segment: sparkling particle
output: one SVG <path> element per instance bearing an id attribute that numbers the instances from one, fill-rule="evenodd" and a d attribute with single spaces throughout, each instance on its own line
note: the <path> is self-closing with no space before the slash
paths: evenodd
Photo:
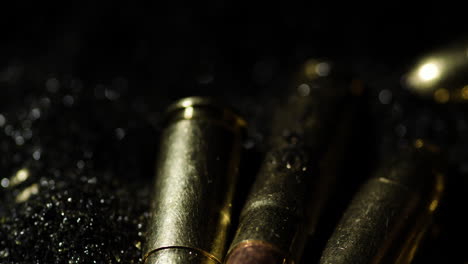
<path id="1" fill-rule="evenodd" d="M 10 184 L 11 186 L 15 186 L 25 181 L 29 178 L 30 174 L 28 169 L 21 169 L 16 172 L 16 173 L 10 180 Z"/>
<path id="2" fill-rule="evenodd" d="M 114 253 L 114 256 L 115 260 L 119 263 L 121 260 L 117 252 L 115 255 Z"/>
<path id="3" fill-rule="evenodd" d="M 63 97 L 63 104 L 66 106 L 72 106 L 74 104 L 74 100 L 73 96 L 69 95 L 67 95 Z"/>
<path id="4" fill-rule="evenodd" d="M 330 67 L 329 63 L 323 62 L 316 64 L 315 70 L 317 74 L 318 75 L 323 77 L 329 75 L 330 71 Z"/>
<path id="5" fill-rule="evenodd" d="M 380 92 L 378 96 L 379 101 L 383 104 L 389 104 L 391 102 L 392 98 L 392 92 L 389 90 L 385 89 L 381 91 Z"/>
<path id="6" fill-rule="evenodd" d="M 41 156 L 41 151 L 42 150 L 38 149 L 34 151 L 32 155 L 34 160 L 40 160 Z"/>
<path id="7" fill-rule="evenodd" d="M 48 97 L 45 97 L 41 98 L 39 102 L 40 106 L 46 108 L 50 106 L 50 99 Z"/>
<path id="8" fill-rule="evenodd" d="M 1 114 L 0 115 L 0 127 L 4 126 L 6 122 L 6 121 L 5 117 Z"/>
<path id="9" fill-rule="evenodd" d="M 414 146 L 419 149 L 423 147 L 424 145 L 424 141 L 422 139 L 418 139 L 414 142 Z"/>
<path id="10" fill-rule="evenodd" d="M 141 249 L 141 242 L 139 241 L 138 240 L 135 244 L 135 246 L 137 249 Z"/>
<path id="11" fill-rule="evenodd" d="M 299 85 L 297 90 L 298 90 L 299 95 L 304 97 L 309 95 L 310 93 L 310 86 L 307 84 L 304 83 Z"/>
<path id="12" fill-rule="evenodd" d="M 115 130 L 115 134 L 118 140 L 122 140 L 125 136 L 126 134 L 124 129 L 120 128 L 116 128 Z"/>
<path id="13" fill-rule="evenodd" d="M 305 74 L 307 78 L 312 79 L 316 78 L 317 73 L 316 71 L 316 67 L 317 63 L 315 60 L 311 59 L 305 63 L 304 70 L 304 74 Z"/>
<path id="14" fill-rule="evenodd" d="M 80 169 L 83 169 L 85 166 L 85 162 L 83 160 L 79 160 L 77 163 L 77 167 Z"/>
<path id="15" fill-rule="evenodd" d="M 13 127 L 11 125 L 7 125 L 6 127 L 5 125 L 4 131 L 6 135 L 11 136 L 11 135 L 13 131 Z"/>
<path id="16" fill-rule="evenodd" d="M 437 89 L 434 93 L 434 100 L 438 103 L 447 103 L 450 99 L 450 93 L 447 89 L 441 88 L 439 89 Z"/>
<path id="17" fill-rule="evenodd" d="M 17 195 L 16 200 L 17 203 L 21 203 L 26 201 L 33 195 L 34 195 L 38 194 L 39 190 L 39 185 L 37 184 L 32 184 L 32 185 L 26 188 L 21 192 Z"/>
<path id="18" fill-rule="evenodd" d="M 60 83 L 58 79 L 54 78 L 49 78 L 46 82 L 46 84 L 45 85 L 47 90 L 52 93 L 56 93 L 59 89 L 60 87 Z"/>
<path id="19" fill-rule="evenodd" d="M 247 139 L 244 143 L 244 145 L 243 143 L 244 148 L 249 149 L 253 148 L 255 145 L 255 144 L 254 140 L 250 139 Z"/>
<path id="20" fill-rule="evenodd" d="M 467 100 L 468 100 L 468 85 L 466 85 L 461 89 L 460 93 L 461 91 L 461 95 L 462 99 Z"/>
<path id="21" fill-rule="evenodd" d="M 31 111 L 31 117 L 34 119 L 39 119 L 41 115 L 41 113 L 40 109 L 36 108 L 33 108 Z"/>
<path id="22" fill-rule="evenodd" d="M 25 142 L 24 138 L 21 136 L 16 136 L 15 139 L 15 143 L 20 146 L 24 144 Z"/>
<path id="23" fill-rule="evenodd" d="M 92 184 L 96 184 L 97 182 L 97 178 L 95 177 L 93 177 L 89 179 L 88 178 L 87 183 Z"/>
<path id="24" fill-rule="evenodd" d="M 107 87 L 104 91 L 104 94 L 107 99 L 112 101 L 117 100 L 120 96 L 120 94 L 116 91 L 112 89 L 108 88 Z"/>
<path id="25" fill-rule="evenodd" d="M 5 188 L 9 187 L 10 182 L 8 178 L 3 178 L 0 182 L 1 186 Z"/>
<path id="26" fill-rule="evenodd" d="M 0 258 L 7 258 L 9 255 L 9 249 L 8 248 L 0 250 Z"/>
<path id="27" fill-rule="evenodd" d="M 430 62 L 423 64 L 419 69 L 418 74 L 419 78 L 424 81 L 429 81 L 434 79 L 438 77 L 440 73 L 440 68 L 436 63 L 432 62 Z"/>

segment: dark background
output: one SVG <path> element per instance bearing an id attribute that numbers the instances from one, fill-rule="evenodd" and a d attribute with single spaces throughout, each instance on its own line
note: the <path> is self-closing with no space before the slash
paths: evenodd
<path id="1" fill-rule="evenodd" d="M 2 38 L 0 55 L 4 66 L 15 61 L 29 65 L 36 64 L 44 74 L 74 74 L 85 80 L 96 81 L 105 81 L 120 75 L 138 83 L 135 88 L 151 86 L 167 91 L 171 88 L 184 89 L 189 93 L 195 90 L 198 77 L 206 73 L 216 74 L 216 90 L 237 90 L 257 94 L 262 92 L 252 80 L 252 72 L 255 65 L 262 61 L 273 62 L 275 69 L 282 73 L 311 56 L 325 56 L 357 65 L 365 61 L 377 66 L 393 69 L 400 67 L 419 54 L 435 46 L 440 45 L 464 35 L 463 9 L 438 3 L 410 7 L 403 2 L 377 3 L 370 5 L 355 3 L 342 4 L 338 2 L 280 3 L 242 3 L 219 1 L 201 4 L 186 4 L 176 1 L 152 6 L 134 3 L 110 3 L 105 1 L 98 3 L 75 2 L 49 5 L 43 3 L 27 4 L 20 1 L 2 9 Z"/>
<path id="2" fill-rule="evenodd" d="M 32 176 L 19 186 L 0 189 L 0 263 L 84 263 L 137 263 L 140 253 L 137 242 L 142 240 L 149 194 L 148 184 L 151 180 L 161 112 L 172 100 L 188 95 L 215 95 L 231 103 L 251 121 L 248 155 L 253 159 L 245 166 L 253 170 L 261 159 L 265 134 L 265 121 L 279 100 L 278 95 L 301 63 L 312 57 L 325 57 L 343 66 L 354 76 L 363 80 L 368 87 L 360 121 L 356 126 L 355 152 L 349 166 L 365 176 L 375 165 L 374 153 L 380 153 L 382 130 L 395 128 L 381 125 L 379 121 L 394 118 L 378 103 L 377 95 L 382 88 L 395 90 L 394 101 L 403 107 L 408 115 L 389 123 L 394 124 L 428 114 L 446 125 L 436 137 L 455 136 L 453 140 L 441 140 L 454 149 L 451 159 L 451 188 L 440 218 L 418 258 L 419 263 L 451 262 L 460 263 L 467 260 L 464 253 L 465 246 L 456 242 L 465 236 L 462 194 L 466 187 L 464 153 L 457 150 L 465 146 L 459 132 L 449 128 L 452 122 L 463 120 L 464 106 L 444 112 L 427 102 L 421 102 L 399 89 L 399 77 L 413 60 L 433 48 L 466 37 L 466 19 L 461 8 L 442 3 L 426 3 L 410 8 L 406 2 L 377 2 L 371 6 L 357 3 L 311 2 L 303 4 L 291 2 L 228 2 L 220 1 L 186 4 L 176 1 L 155 4 L 102 2 L 96 3 L 77 2 L 53 4 L 18 2 L 0 8 L 0 112 L 6 119 L 0 138 L 1 156 L 0 178 L 9 177 L 22 167 L 30 168 Z M 330 210 L 330 219 L 326 221 L 315 250 L 311 248 L 305 258 L 314 260 L 353 189 L 359 184 L 357 180 L 349 189 L 343 186 L 341 204 Z M 34 183 L 41 185 L 41 191 L 28 202 L 17 205 L 13 200 L 22 189 Z M 33 109 L 41 109 L 40 119 L 30 115 Z M 40 160 L 31 157 L 39 148 L 42 154 Z M 68 198 L 79 202 L 68 205 Z"/>

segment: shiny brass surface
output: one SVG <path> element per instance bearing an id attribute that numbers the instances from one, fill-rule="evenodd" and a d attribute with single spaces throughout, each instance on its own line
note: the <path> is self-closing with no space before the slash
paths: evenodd
<path id="1" fill-rule="evenodd" d="M 152 208 L 152 215 L 148 227 L 145 249 L 145 263 L 150 264 L 160 263 L 171 264 L 179 263 L 183 264 L 192 263 L 215 264 L 220 263 L 225 252 L 227 231 L 231 221 L 231 207 L 238 170 L 241 149 L 242 131 L 246 123 L 237 114 L 208 98 L 192 97 L 180 100 L 168 108 L 166 124 L 162 134 L 158 158 L 156 164 L 156 180 Z"/>
<path id="2" fill-rule="evenodd" d="M 415 93 L 432 99 L 438 103 L 457 102 L 468 102 L 468 78 L 466 74 L 468 70 L 468 44 L 465 40 L 460 42 L 440 49 L 429 52 L 415 63 L 404 76 L 404 86 Z"/>
<path id="3" fill-rule="evenodd" d="M 350 83 L 329 76 L 330 72 L 330 65 L 324 62 L 316 61 L 310 61 L 306 63 L 293 86 L 294 90 L 288 99 L 286 104 L 275 112 L 272 128 L 271 147 L 265 158 L 241 213 L 238 229 L 228 252 L 227 263 L 231 264 L 272 263 L 270 264 L 294 263 L 300 258 L 304 244 L 310 230 L 315 229 L 309 225 L 316 222 L 311 219 L 312 212 L 311 207 L 321 208 L 326 199 L 318 199 L 312 200 L 311 191 L 316 184 L 326 188 L 332 178 L 320 173 L 320 163 L 330 145 L 345 108 L 347 96 L 351 90 Z"/>
<path id="4" fill-rule="evenodd" d="M 437 166 L 437 154 L 429 151 L 418 141 L 415 149 L 406 150 L 393 159 L 387 161 L 375 175 L 364 184 L 355 196 L 327 244 L 320 261 L 321 264 L 339 264 L 352 263 L 356 264 L 381 263 L 410 263 L 426 230 L 431 223 L 433 214 L 437 210 L 444 187 L 444 178 Z"/>

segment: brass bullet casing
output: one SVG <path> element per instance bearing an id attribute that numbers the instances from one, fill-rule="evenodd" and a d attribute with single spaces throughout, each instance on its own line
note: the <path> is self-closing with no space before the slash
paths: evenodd
<path id="1" fill-rule="evenodd" d="M 275 113 L 272 128 L 271 146 L 264 160 L 241 213 L 239 226 L 229 249 L 226 264 L 267 264 L 295 263 L 300 257 L 307 237 L 313 228 L 309 224 L 314 221 L 310 216 L 316 212 L 310 208 L 320 208 L 326 199 L 316 199 L 312 202 L 311 191 L 315 185 L 325 186 L 329 183 L 330 177 L 320 177 L 320 162 L 329 146 L 342 116 L 346 103 L 346 96 L 350 90 L 350 84 L 339 81 L 327 75 L 317 76 L 314 71 L 321 62 L 308 61 L 302 69 L 286 104 Z M 320 65 L 328 70 L 329 65 Z"/>
<path id="2" fill-rule="evenodd" d="M 444 187 L 444 177 L 437 166 L 438 158 L 437 154 L 424 148 L 423 140 L 417 140 L 415 144 L 416 148 L 404 150 L 392 159 L 386 161 L 373 177 L 362 186 L 345 212 L 337 227 L 329 240 L 320 260 L 320 264 L 340 264 L 351 263 L 355 264 L 382 263 L 410 263 L 426 230 L 431 225 L 433 213 L 437 210 Z"/>
<path id="3" fill-rule="evenodd" d="M 148 227 L 144 259 L 144 263 L 151 264 L 180 264 L 192 263 L 215 264 L 220 264 L 225 251 L 226 243 L 226 238 L 231 220 L 231 207 L 236 181 L 241 151 L 242 136 L 245 125 L 245 121 L 229 109 L 208 98 L 190 97 L 181 100 L 170 106 L 167 112 L 167 121 L 161 137 L 158 158 L 156 164 L 156 180 L 150 220 Z"/>

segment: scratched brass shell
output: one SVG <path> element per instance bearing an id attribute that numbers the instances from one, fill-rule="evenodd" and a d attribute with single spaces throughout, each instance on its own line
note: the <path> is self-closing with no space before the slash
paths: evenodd
<path id="1" fill-rule="evenodd" d="M 338 264 L 353 263 L 357 264 L 372 263 L 398 263 L 407 264 L 411 262 L 426 231 L 432 222 L 432 217 L 438 208 L 444 187 L 444 177 L 437 165 L 437 154 L 419 149 L 404 151 L 392 159 L 387 160 L 377 173 L 362 186 L 348 207 L 326 246 L 320 261 L 321 264 Z"/>
<path id="2" fill-rule="evenodd" d="M 343 120 L 351 120 L 353 107 L 349 107 L 353 100 L 349 94 L 362 90 L 356 82 L 354 87 L 349 80 L 340 78 L 334 75 L 329 62 L 310 60 L 301 68 L 289 94 L 285 98 L 284 104 L 275 111 L 273 115 L 270 149 L 266 155 L 240 216 L 240 222 L 228 253 L 227 264 L 273 264 L 296 263 L 301 257 L 305 241 L 312 233 L 323 208 L 330 194 L 327 190 L 332 190 L 336 175 L 327 172 L 321 165 L 336 138 L 346 138 L 349 126 L 340 126 Z M 340 141 L 340 151 L 347 142 Z M 341 154 L 334 152 L 333 160 Z M 332 161 L 333 167 L 340 166 Z"/>
<path id="3" fill-rule="evenodd" d="M 231 219 L 231 208 L 238 171 L 241 150 L 242 132 L 245 126 L 245 121 L 232 111 L 211 98 L 191 97 L 180 100 L 169 107 L 166 116 L 167 120 L 161 137 L 158 157 L 156 163 L 156 179 L 151 210 L 152 214 L 147 233 L 144 258 L 146 264 L 167 263 L 192 263 L 217 264 L 221 263 L 225 251 L 227 234 Z"/>

